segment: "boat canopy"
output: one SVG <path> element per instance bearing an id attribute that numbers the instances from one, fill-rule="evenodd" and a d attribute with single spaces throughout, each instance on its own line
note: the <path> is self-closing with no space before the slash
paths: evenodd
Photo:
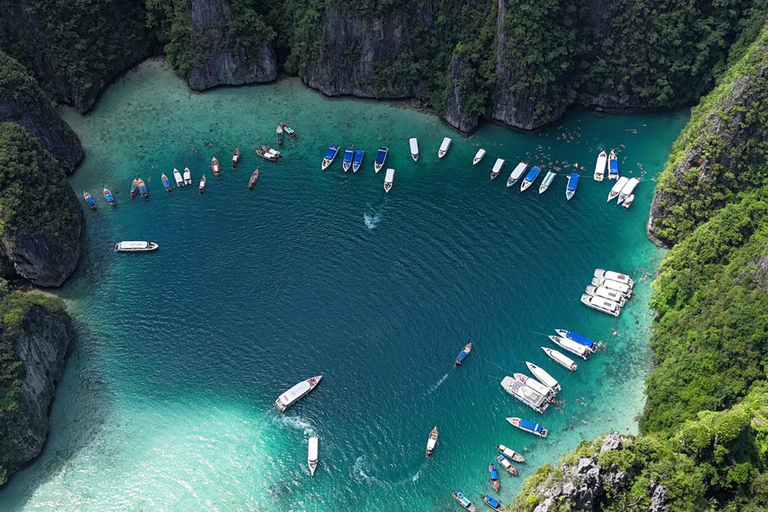
<path id="1" fill-rule="evenodd" d="M 499 173 L 501 169 L 505 162 L 505 160 L 500 158 L 498 158 L 495 163 L 492 170 L 493 173 Z"/>
<path id="2" fill-rule="evenodd" d="M 375 162 L 376 163 L 380 165 L 383 164 L 386 158 L 388 152 L 388 148 L 383 146 L 381 146 L 378 150 L 377 156 Z"/>
<path id="3" fill-rule="evenodd" d="M 394 174 L 396 169 L 388 168 L 386 172 L 385 181 L 390 183 L 393 182 Z"/>
<path id="4" fill-rule="evenodd" d="M 325 155 L 325 159 L 330 159 L 334 158 L 334 157 L 338 151 L 339 147 L 335 145 L 331 145 Z"/>
<path id="5" fill-rule="evenodd" d="M 567 187 L 569 191 L 575 191 L 577 187 L 579 179 L 579 175 L 576 173 L 571 173 L 569 176 L 568 187 Z"/>
<path id="6" fill-rule="evenodd" d="M 528 173 L 525 178 L 525 181 L 533 182 L 538 176 L 541 170 L 538 166 L 535 166 L 531 168 L 531 169 Z"/>
<path id="7" fill-rule="evenodd" d="M 541 425 L 532 421 L 525 419 L 520 419 L 519 422 L 520 427 L 537 433 L 541 433 L 542 429 Z"/>
<path id="8" fill-rule="evenodd" d="M 585 345 L 591 347 L 594 345 L 594 341 L 579 334 L 571 331 L 561 329 L 557 329 L 556 332 L 562 336 L 566 337 Z"/>
<path id="9" fill-rule="evenodd" d="M 362 150 L 357 150 L 355 153 L 354 162 L 358 164 L 361 162 L 364 155 L 364 151 Z"/>
<path id="10" fill-rule="evenodd" d="M 638 178 L 631 178 L 621 190 L 621 194 L 625 196 L 631 195 L 637 185 L 640 181 Z"/>
<path id="11" fill-rule="evenodd" d="M 527 168 L 527 163 L 523 162 L 519 162 L 512 172 L 510 177 L 515 180 L 520 178 Z"/>
<path id="12" fill-rule="evenodd" d="M 410 138 L 409 141 L 410 146 L 410 150 L 412 154 L 418 154 L 419 152 L 418 146 L 418 142 L 416 138 Z"/>
<path id="13" fill-rule="evenodd" d="M 484 497 L 486 502 L 492 507 L 500 507 L 501 503 L 490 495 L 486 494 Z"/>
<path id="14" fill-rule="evenodd" d="M 311 384 L 307 381 L 302 381 L 294 386 L 284 393 L 279 397 L 280 402 L 287 406 L 311 390 Z"/>
<path id="15" fill-rule="evenodd" d="M 315 463 L 318 459 L 318 437 L 309 437 L 308 454 L 308 460 Z"/>
<path id="16" fill-rule="evenodd" d="M 450 146 L 452 141 L 449 137 L 445 137 L 442 142 L 440 148 L 441 151 L 446 151 L 448 150 Z"/>
<path id="17" fill-rule="evenodd" d="M 120 248 L 125 250 L 136 249 L 145 249 L 150 246 L 149 242 L 145 241 L 123 241 L 119 243 Z"/>
<path id="18" fill-rule="evenodd" d="M 609 162 L 609 166 L 611 173 L 618 173 L 618 161 L 615 159 L 611 159 Z"/>

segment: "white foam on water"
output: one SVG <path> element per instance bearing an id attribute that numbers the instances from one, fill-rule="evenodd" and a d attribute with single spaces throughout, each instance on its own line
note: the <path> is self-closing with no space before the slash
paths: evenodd
<path id="1" fill-rule="evenodd" d="M 429 391 L 429 393 L 432 393 L 438 389 L 447 379 L 449 374 L 447 373 L 439 379 L 437 383 L 432 386 Z"/>

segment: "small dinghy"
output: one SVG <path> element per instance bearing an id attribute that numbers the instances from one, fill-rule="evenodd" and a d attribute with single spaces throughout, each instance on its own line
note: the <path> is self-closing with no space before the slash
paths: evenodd
<path id="1" fill-rule="evenodd" d="M 533 374 L 535 378 L 550 389 L 555 393 L 559 392 L 561 388 L 557 380 L 553 378 L 550 374 L 543 369 L 534 364 L 530 362 L 526 362 L 526 365 Z"/>
<path id="2" fill-rule="evenodd" d="M 589 348 L 579 343 L 569 339 L 558 336 L 548 335 L 549 339 L 555 344 L 565 350 L 586 360 L 591 352 Z"/>
<path id="3" fill-rule="evenodd" d="M 500 486 L 499 477 L 497 469 L 494 463 L 490 463 L 488 468 L 489 472 L 489 480 L 494 491 L 499 492 Z"/>
<path id="4" fill-rule="evenodd" d="M 626 198 L 622 204 L 623 207 L 629 209 L 632 204 L 633 203 L 635 198 L 634 194 L 632 194 Z"/>
<path id="5" fill-rule="evenodd" d="M 236 169 L 239 162 L 240 151 L 237 147 L 232 158 L 232 169 L 234 170 Z"/>
<path id="6" fill-rule="evenodd" d="M 191 176 L 191 172 L 189 168 L 185 167 L 183 175 L 184 179 L 184 185 L 192 185 L 193 182 Z"/>
<path id="7" fill-rule="evenodd" d="M 173 170 L 173 174 L 176 184 L 176 186 L 180 188 L 184 186 L 184 181 L 180 172 L 178 169 L 174 168 Z"/>
<path id="8" fill-rule="evenodd" d="M 307 461 L 311 476 L 314 476 L 315 471 L 318 464 L 319 454 L 319 442 L 318 437 L 313 436 L 309 438 L 308 447 L 308 457 Z"/>
<path id="9" fill-rule="evenodd" d="M 520 191 L 523 192 L 532 185 L 540 174 L 541 170 L 538 166 L 533 166 L 521 183 Z"/>
<path id="10" fill-rule="evenodd" d="M 609 172 L 608 179 L 611 180 L 617 180 L 619 177 L 619 170 L 617 156 L 613 149 L 610 153 L 608 161 L 608 168 Z"/>
<path id="11" fill-rule="evenodd" d="M 464 346 L 462 350 L 457 357 L 454 364 L 454 368 L 460 366 L 469 354 L 471 351 L 472 347 L 472 343 L 470 342 Z"/>
<path id="12" fill-rule="evenodd" d="M 501 454 L 497 454 L 497 459 L 502 467 L 510 474 L 513 476 L 518 476 L 518 472 L 515 466 L 511 462 L 511 461 Z"/>
<path id="13" fill-rule="evenodd" d="M 132 200 L 136 197 L 138 190 L 138 179 L 136 176 L 131 183 L 130 192 L 130 199 Z"/>
<path id="14" fill-rule="evenodd" d="M 579 179 L 579 175 L 574 172 L 569 175 L 568 181 L 566 189 L 566 199 L 569 200 L 574 196 L 578 185 Z"/>
<path id="15" fill-rule="evenodd" d="M 384 189 L 387 194 L 391 189 L 393 184 L 393 181 L 395 170 L 391 168 L 388 168 L 386 172 L 384 184 Z"/>
<path id="16" fill-rule="evenodd" d="M 490 179 L 494 179 L 498 177 L 505 162 L 502 158 L 498 158 L 494 164 L 494 165 L 490 174 Z"/>
<path id="17" fill-rule="evenodd" d="M 116 244 L 114 248 L 115 252 L 144 252 L 156 250 L 158 248 L 158 244 L 153 242 L 143 241 L 121 241 Z"/>
<path id="18" fill-rule="evenodd" d="M 619 196 L 622 190 L 629 180 L 627 177 L 622 177 L 618 179 L 618 180 L 611 189 L 608 195 L 607 202 L 609 202 L 615 198 Z"/>
<path id="19" fill-rule="evenodd" d="M 482 149 L 479 149 L 473 159 L 472 165 L 476 165 L 483 159 L 486 154 L 486 150 Z"/>
<path id="20" fill-rule="evenodd" d="M 580 300 L 583 304 L 592 309 L 617 317 L 621 314 L 621 306 L 617 303 L 608 299 L 592 296 L 586 293 L 581 296 Z"/>
<path id="21" fill-rule="evenodd" d="M 374 165 L 375 172 L 378 173 L 382 168 L 386 160 L 388 153 L 388 148 L 384 146 L 380 146 L 378 150 Z"/>
<path id="22" fill-rule="evenodd" d="M 258 179 L 259 175 L 259 169 L 257 168 L 252 174 L 249 180 L 248 185 L 248 189 L 251 190 L 253 189 Z"/>
<path id="23" fill-rule="evenodd" d="M 594 341 L 579 334 L 568 330 L 562 329 L 555 329 L 555 331 L 559 336 L 571 339 L 583 345 L 584 345 L 591 349 L 594 353 L 597 349 L 596 345 Z"/>
<path id="24" fill-rule="evenodd" d="M 364 156 L 364 151 L 362 150 L 356 150 L 355 153 L 353 162 L 352 167 L 353 173 L 356 173 L 360 168 L 362 164 Z"/>
<path id="25" fill-rule="evenodd" d="M 519 181 L 523 174 L 526 170 L 528 166 L 526 162 L 521 162 L 517 164 L 517 165 L 510 174 L 507 181 L 506 186 L 510 187 Z"/>
<path id="26" fill-rule="evenodd" d="M 203 174 L 199 184 L 199 191 L 200 195 L 203 195 L 204 192 L 206 187 L 206 182 L 207 180 L 205 174 Z"/>
<path id="27" fill-rule="evenodd" d="M 482 501 L 492 510 L 496 512 L 503 512 L 503 506 L 498 500 L 487 494 L 481 495 Z"/>
<path id="28" fill-rule="evenodd" d="M 212 171 L 215 177 L 217 178 L 220 176 L 221 172 L 220 166 L 218 161 L 216 157 L 214 156 L 213 156 L 211 161 L 211 165 Z"/>
<path id="29" fill-rule="evenodd" d="M 431 457 L 436 445 L 438 438 L 438 430 L 436 426 L 435 426 L 430 433 L 429 436 L 426 449 L 426 457 L 429 458 Z"/>
<path id="30" fill-rule="evenodd" d="M 111 191 L 104 186 L 103 189 L 103 195 L 105 199 L 112 207 L 116 207 L 116 201 Z"/>
<path id="31" fill-rule="evenodd" d="M 338 145 L 330 145 L 322 161 L 321 170 L 325 170 L 329 166 L 330 166 L 335 159 L 338 153 L 339 149 L 340 149 Z"/>
<path id="32" fill-rule="evenodd" d="M 440 147 L 438 151 L 438 158 L 441 159 L 447 154 L 449 148 L 450 148 L 452 141 L 449 137 L 445 137 L 442 142 Z"/>
<path id="33" fill-rule="evenodd" d="M 607 159 L 607 155 L 605 151 L 601 151 L 597 158 L 595 170 L 593 176 L 594 180 L 599 182 L 603 181 L 606 167 Z"/>
<path id="34" fill-rule="evenodd" d="M 523 463 L 527 461 L 522 455 L 515 451 L 509 448 L 504 445 L 498 445 L 496 450 L 507 458 L 517 462 Z"/>
<path id="35" fill-rule="evenodd" d="M 282 127 L 285 133 L 292 137 L 293 139 L 297 139 L 297 135 L 294 129 L 293 130 L 290 126 L 283 122 L 279 122 Z"/>
<path id="36" fill-rule="evenodd" d="M 640 183 L 640 179 L 636 178 L 631 178 L 621 190 L 618 199 L 618 204 L 622 204 L 622 202 L 626 200 L 630 195 L 632 195 L 635 188 Z"/>
<path id="37" fill-rule="evenodd" d="M 278 124 L 276 131 L 277 142 L 278 146 L 282 146 L 284 142 L 284 132 L 282 124 Z"/>
<path id="38" fill-rule="evenodd" d="M 471 512 L 479 512 L 476 506 L 460 492 L 454 492 L 453 495 L 454 497 L 459 503 L 463 508 Z"/>
<path id="39" fill-rule="evenodd" d="M 344 172 L 346 172 L 351 168 L 354 155 L 354 145 L 345 150 L 342 164 Z"/>
<path id="40" fill-rule="evenodd" d="M 574 361 L 567 356 L 556 350 L 546 347 L 541 347 L 544 352 L 555 362 L 565 368 L 571 371 L 577 371 L 578 365 Z"/>
<path id="41" fill-rule="evenodd" d="M 161 175 L 161 181 L 166 191 L 170 193 L 172 189 L 171 184 L 167 176 L 163 173 Z"/>
<path id="42" fill-rule="evenodd" d="M 543 396 L 547 397 L 553 394 L 552 389 L 538 381 L 532 378 L 521 373 L 514 373 L 513 376 L 516 380 L 522 383 L 537 393 Z"/>
<path id="43" fill-rule="evenodd" d="M 544 193 L 549 187 L 556 176 L 556 172 L 548 171 L 539 187 L 539 194 Z"/>
<path id="44" fill-rule="evenodd" d="M 92 210 L 96 210 L 97 206 L 95 201 L 91 195 L 91 194 L 84 190 L 83 190 L 82 194 L 85 201 L 88 207 Z"/>
<path id="45" fill-rule="evenodd" d="M 517 428 L 530 433 L 539 437 L 544 438 L 548 435 L 548 430 L 544 428 L 539 424 L 530 420 L 514 417 L 509 417 L 505 419 L 512 425 Z"/>
<path id="46" fill-rule="evenodd" d="M 138 189 L 140 194 L 145 200 L 148 199 L 149 194 L 148 193 L 148 189 L 144 181 L 140 178 L 138 178 Z"/>
<path id="47" fill-rule="evenodd" d="M 605 270 L 597 268 L 593 273 L 593 277 L 599 278 L 603 278 L 618 282 L 619 283 L 627 285 L 631 288 L 634 286 L 635 282 L 626 274 L 613 271 Z"/>
<path id="48" fill-rule="evenodd" d="M 611 300 L 617 303 L 620 307 L 624 307 L 626 300 L 623 294 L 617 291 L 609 289 L 607 287 L 590 285 L 585 288 L 585 293 L 592 296 L 599 297 Z"/>
<path id="49" fill-rule="evenodd" d="M 418 162 L 419 158 L 419 153 L 418 142 L 416 138 L 410 138 L 409 141 L 410 152 L 413 160 Z"/>

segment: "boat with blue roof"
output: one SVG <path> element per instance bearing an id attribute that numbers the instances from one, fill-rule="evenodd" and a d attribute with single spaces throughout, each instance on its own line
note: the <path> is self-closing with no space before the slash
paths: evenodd
<path id="1" fill-rule="evenodd" d="M 503 512 L 503 506 L 498 500 L 487 494 L 481 495 L 482 501 L 491 509 L 497 512 Z"/>
<path id="2" fill-rule="evenodd" d="M 555 331 L 559 336 L 567 338 L 577 342 L 590 348 L 593 352 L 596 351 L 596 343 L 592 340 L 586 337 L 574 332 L 568 330 L 562 329 L 555 329 Z"/>
<path id="3" fill-rule="evenodd" d="M 104 186 L 103 189 L 103 195 L 105 199 L 110 205 L 112 207 L 116 207 L 116 201 L 113 195 L 109 189 Z"/>
<path id="4" fill-rule="evenodd" d="M 139 178 L 138 179 L 138 189 L 140 194 L 145 200 L 148 199 L 149 194 L 148 193 L 148 189 L 143 179 Z"/>
<path id="5" fill-rule="evenodd" d="M 457 357 L 454 364 L 454 367 L 457 367 L 461 365 L 467 357 L 471 351 L 472 347 L 472 343 L 470 342 L 464 346 L 462 350 Z"/>
<path id="6" fill-rule="evenodd" d="M 538 177 L 541 171 L 541 169 L 537 166 L 533 166 L 527 174 L 521 184 L 520 191 L 524 191 L 532 185 Z"/>
<path id="7" fill-rule="evenodd" d="M 489 479 L 492 487 L 494 491 L 499 492 L 500 486 L 499 475 L 496 467 L 494 463 L 489 463 Z"/>
<path id="8" fill-rule="evenodd" d="M 163 186 L 167 192 L 171 192 L 172 189 L 171 184 L 167 176 L 163 173 L 161 175 L 161 181 L 163 185 Z"/>
<path id="9" fill-rule="evenodd" d="M 544 428 L 539 424 L 530 420 L 520 418 L 516 417 L 509 417 L 505 419 L 509 422 L 509 423 L 517 428 L 542 438 L 546 438 L 548 434 L 548 430 Z"/>
<path id="10" fill-rule="evenodd" d="M 385 162 L 388 155 L 388 148 L 385 146 L 380 146 L 378 150 L 376 158 L 374 164 L 374 169 L 377 174 L 383 167 Z"/>
<path id="11" fill-rule="evenodd" d="M 575 194 L 578 184 L 579 180 L 579 176 L 576 172 L 569 174 L 566 190 L 566 197 L 569 201 Z"/>
<path id="12" fill-rule="evenodd" d="M 351 168 L 354 157 L 354 145 L 345 150 L 342 167 L 343 166 L 343 171 L 347 172 Z"/>
<path id="13" fill-rule="evenodd" d="M 617 156 L 614 150 L 611 150 L 608 161 L 609 174 L 608 177 L 609 180 L 617 180 L 619 177 L 619 168 L 618 163 Z"/>
<path id="14" fill-rule="evenodd" d="M 340 147 L 334 144 L 330 145 L 323 159 L 322 163 L 321 170 L 324 170 L 333 163 L 339 151 Z"/>
<path id="15" fill-rule="evenodd" d="M 91 210 L 96 210 L 97 206 L 95 201 L 91 195 L 92 194 L 88 193 L 85 189 L 82 193 L 85 201 L 88 206 Z"/>
<path id="16" fill-rule="evenodd" d="M 454 492 L 453 495 L 454 497 L 459 503 L 463 508 L 471 512 L 478 512 L 477 508 L 463 493 L 459 492 Z"/>
<path id="17" fill-rule="evenodd" d="M 518 476 L 518 471 L 516 468 L 503 454 L 500 453 L 496 456 L 499 463 L 510 475 L 514 476 Z"/>
<path id="18" fill-rule="evenodd" d="M 364 156 L 364 151 L 362 150 L 359 150 L 355 151 L 352 167 L 353 172 L 356 173 L 360 168 L 361 167 Z"/>

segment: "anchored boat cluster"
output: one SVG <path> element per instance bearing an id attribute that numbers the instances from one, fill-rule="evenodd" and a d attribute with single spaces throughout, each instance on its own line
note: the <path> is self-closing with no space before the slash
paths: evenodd
<path id="1" fill-rule="evenodd" d="M 618 317 L 627 301 L 631 296 L 633 290 L 634 282 L 628 275 L 612 271 L 608 271 L 601 269 L 595 269 L 590 286 L 586 287 L 585 292 L 580 299 L 582 303 L 591 308 L 613 316 Z"/>

